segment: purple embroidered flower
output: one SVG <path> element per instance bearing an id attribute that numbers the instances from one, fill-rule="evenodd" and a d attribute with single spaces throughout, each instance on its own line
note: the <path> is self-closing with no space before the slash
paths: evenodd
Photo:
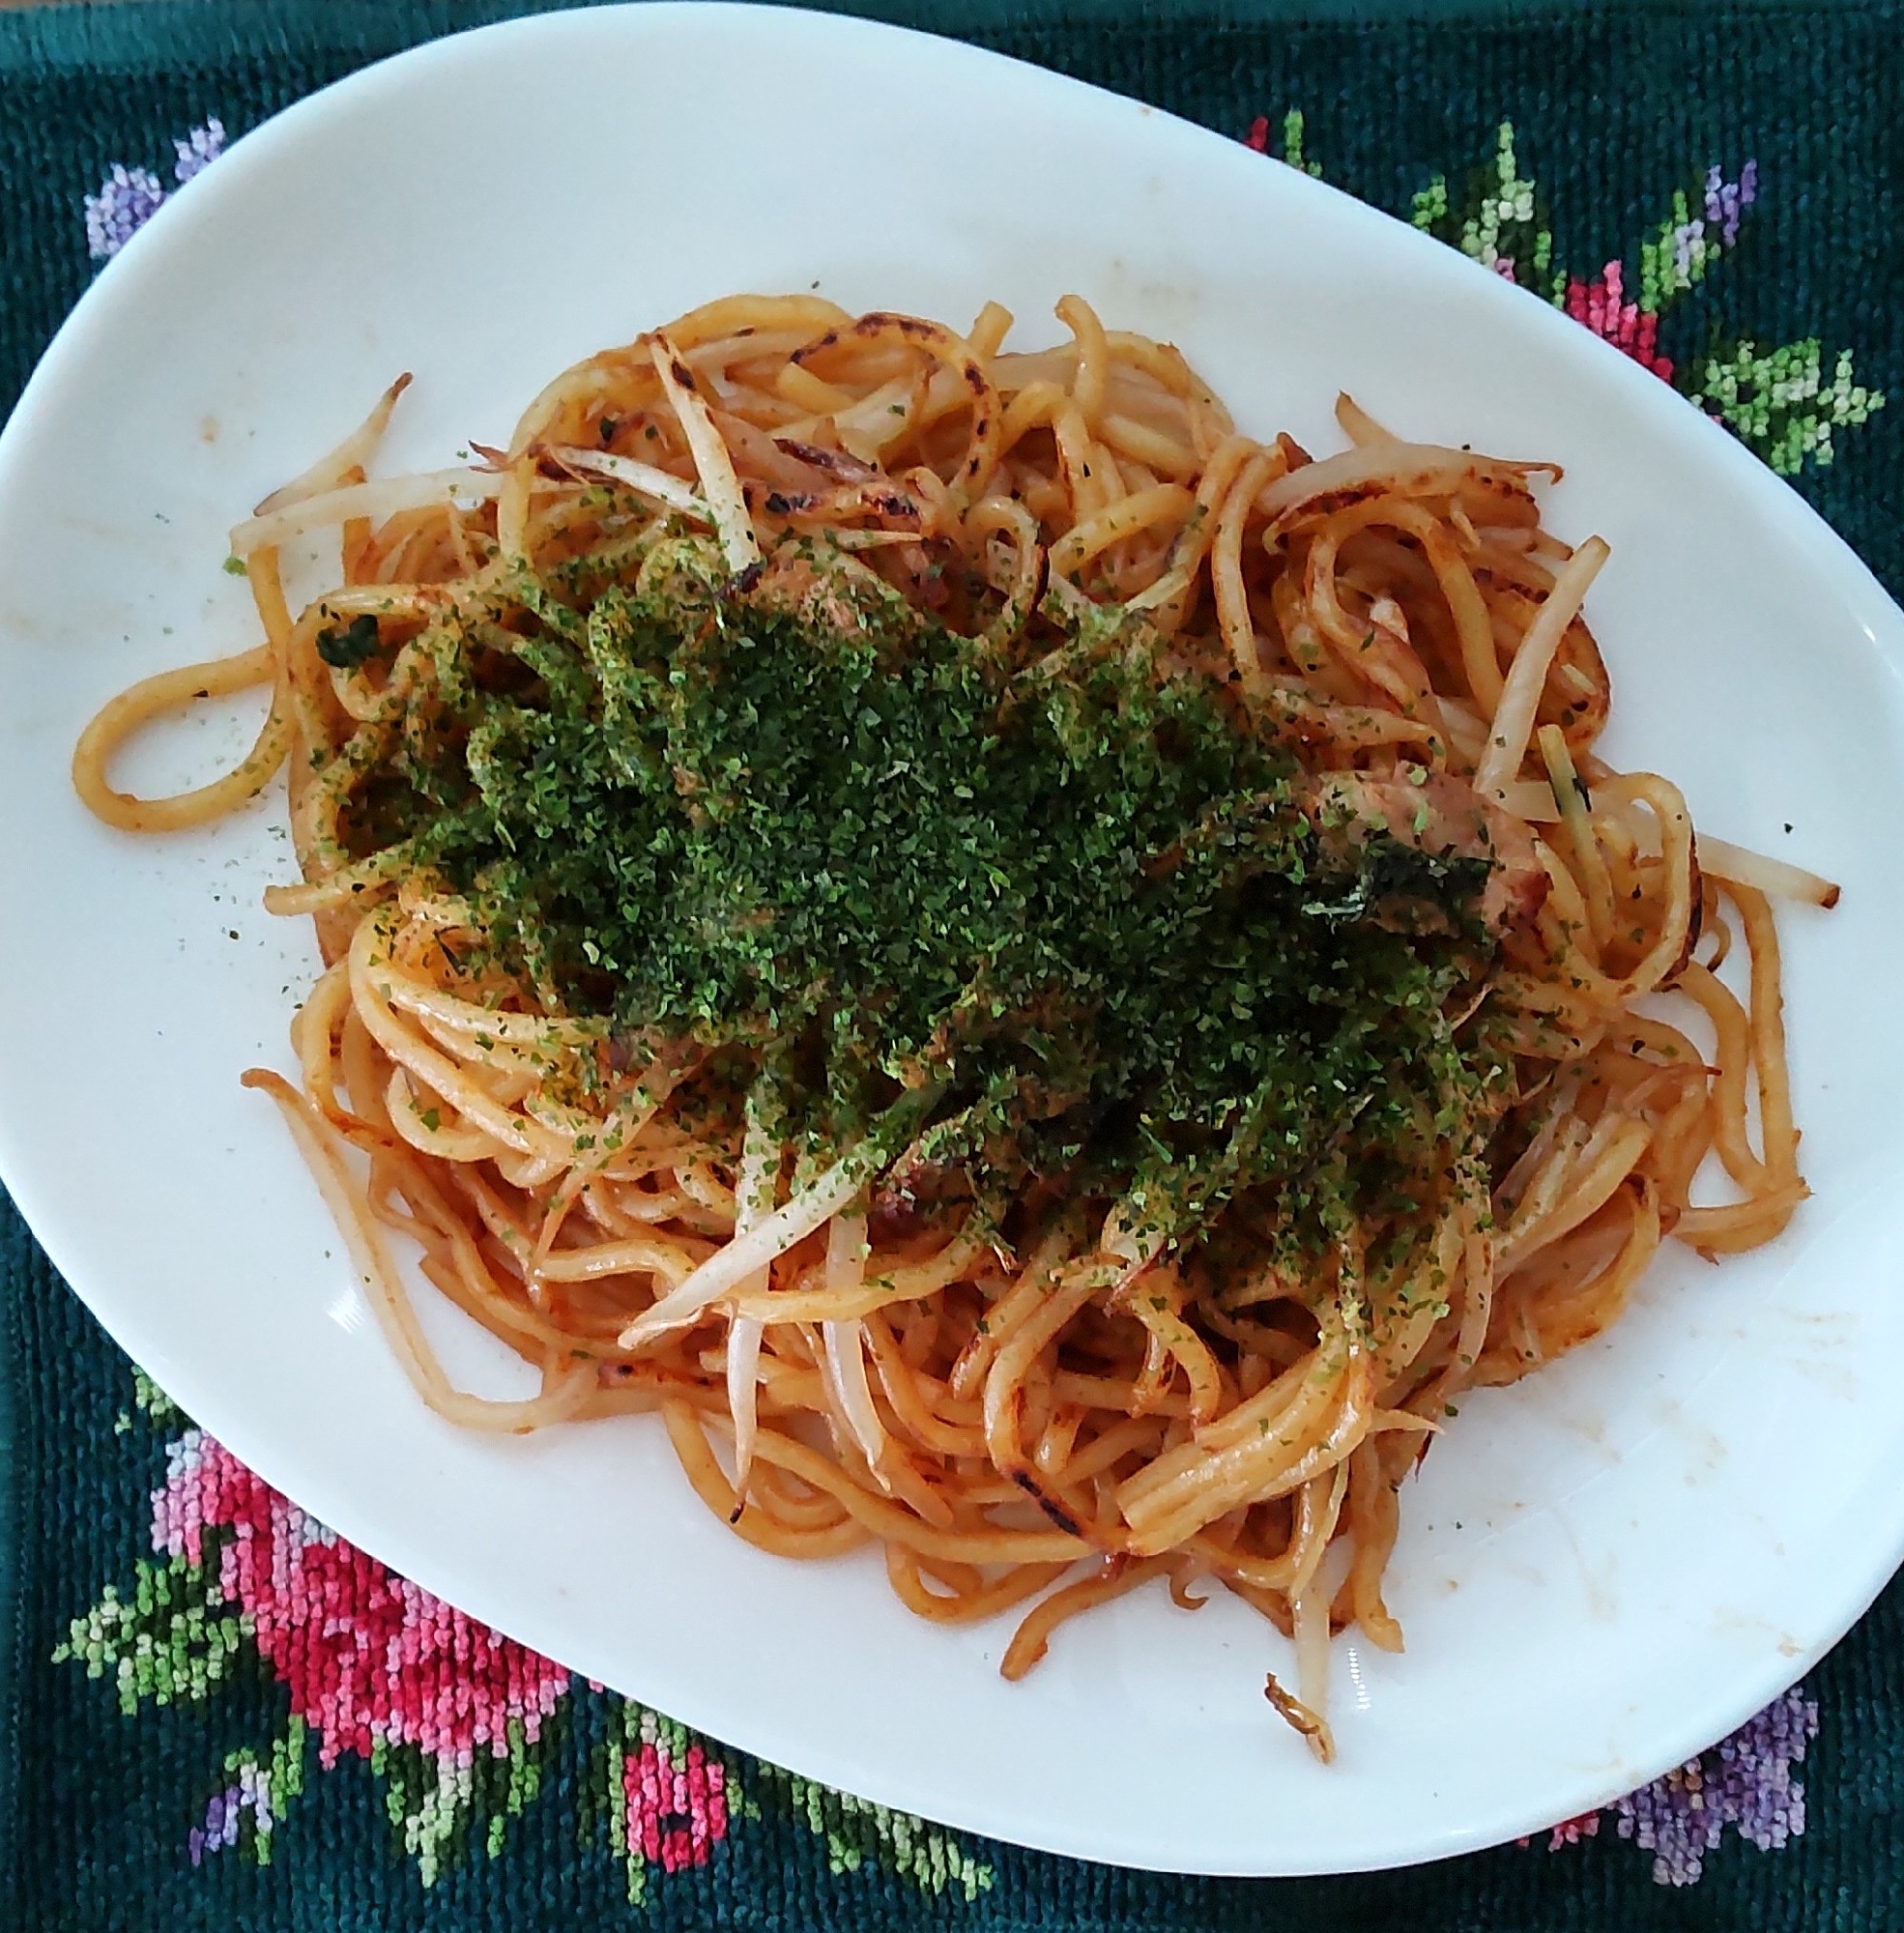
<path id="1" fill-rule="evenodd" d="M 151 170 L 115 163 L 97 193 L 85 196 L 85 221 L 89 254 L 95 260 L 106 260 L 117 254 L 166 199 L 167 189 Z M 175 176 L 180 185 L 189 181 L 222 154 L 227 130 L 215 115 L 173 143 L 176 152 Z"/>
<path id="2" fill-rule="evenodd" d="M 117 162 L 102 182 L 99 193 L 85 196 L 85 221 L 89 254 L 94 260 L 105 260 L 117 254 L 164 201 L 165 190 L 156 176 L 142 166 L 130 169 Z"/>
<path id="3" fill-rule="evenodd" d="M 1818 1731 L 1818 1706 L 1796 1690 L 1784 1694 L 1717 1746 L 1616 1803 L 1618 1833 L 1655 1854 L 1655 1882 L 1681 1888 L 1699 1880 L 1706 1855 L 1717 1847 L 1727 1825 L 1763 1851 L 1781 1847 L 1804 1831 L 1803 1790 L 1792 1778 L 1792 1768 L 1804 1759 L 1807 1743 Z"/>
<path id="4" fill-rule="evenodd" d="M 227 133 L 220 120 L 214 115 L 201 127 L 194 128 L 186 138 L 173 141 L 178 157 L 175 169 L 176 178 L 182 184 L 192 179 L 222 153 Z"/>
<path id="5" fill-rule="evenodd" d="M 1774 1703 L 1716 1747 L 1721 1793 L 1742 1835 L 1763 1851 L 1783 1847 L 1791 1837 L 1803 1835 L 1805 1822 L 1803 1788 L 1792 1781 L 1791 1767 L 1803 1761 L 1808 1741 L 1818 1735 L 1819 1707 L 1793 1691 Z"/>
<path id="6" fill-rule="evenodd" d="M 1699 245 L 1704 240 L 1708 224 L 1706 220 L 1694 218 L 1675 226 L 1671 238 L 1675 274 L 1679 279 L 1689 282 Z"/>
<path id="7" fill-rule="evenodd" d="M 1737 183 L 1726 183 L 1718 166 L 1715 165 L 1709 170 L 1705 191 L 1705 216 L 1708 223 L 1719 229 L 1723 246 L 1730 247 L 1737 241 L 1742 214 L 1754 204 L 1757 188 L 1757 164 L 1755 159 L 1747 159 Z"/>
<path id="8" fill-rule="evenodd" d="M 248 1759 L 239 1765 L 237 1781 L 210 1799 L 202 1824 L 188 1834 L 188 1852 L 192 1866 L 200 1865 L 206 1853 L 229 1850 L 238 1844 L 244 1813 L 251 1812 L 258 1837 L 268 1838 L 274 1825 L 269 1773 Z"/>

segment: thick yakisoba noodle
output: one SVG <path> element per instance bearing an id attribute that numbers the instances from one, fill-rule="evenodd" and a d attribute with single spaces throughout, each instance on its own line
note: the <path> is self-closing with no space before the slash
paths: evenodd
<path id="1" fill-rule="evenodd" d="M 167 830 L 232 811 L 288 762 L 300 885 L 273 889 L 276 909 L 316 915 L 329 967 L 297 1020 L 301 1083 L 250 1074 L 282 1107 L 349 1240 L 389 1340 L 425 1401 L 474 1427 L 514 1430 L 630 1409 L 658 1410 L 694 1491 L 754 1544 L 784 1556 L 827 1556 L 877 1540 L 901 1601 L 935 1621 L 982 1619 L 1033 1599 L 1003 1669 L 1028 1670 L 1067 1617 L 1160 1579 L 1188 1607 L 1198 1577 L 1226 1584 L 1297 1640 L 1299 1696 L 1270 1680 L 1271 1702 L 1327 1757 L 1327 1638 L 1345 1625 L 1399 1649 L 1380 1590 L 1406 1479 L 1465 1387 L 1509 1382 L 1606 1328 L 1663 1241 L 1718 1254 L 1770 1240 L 1802 1201 L 1770 894 L 1831 905 L 1827 881 L 1694 834 L 1667 779 L 1612 772 L 1593 750 L 1611 693 L 1580 605 L 1606 547 L 1569 548 L 1541 528 L 1533 485 L 1552 469 L 1403 442 L 1344 397 L 1341 456 L 1243 435 L 1175 349 L 1107 328 L 1079 297 L 1058 305 L 1070 340 L 1030 354 L 1003 350 L 1012 318 L 989 303 L 966 332 L 895 313 L 854 317 L 819 299 L 734 297 L 559 375 L 480 469 L 372 481 L 367 472 L 401 381 L 357 431 L 237 528 L 267 642 L 229 659 L 147 680 L 106 708 L 74 754 L 80 794 L 114 825 Z M 480 909 L 430 864 L 427 826 L 364 851 L 365 802 L 447 732 L 446 679 L 494 678 L 555 597 L 586 617 L 604 584 L 665 596 L 715 558 L 741 598 L 765 570 L 810 622 L 851 625 L 895 591 L 1004 680 L 1034 680 L 1085 649 L 1093 615 L 1113 606 L 1161 679 L 1184 672 L 1233 695 L 1235 730 L 1284 755 L 1315 851 L 1351 870 L 1376 849 L 1477 879 L 1483 962 L 1441 1021 L 1447 1041 L 1504 1069 L 1485 1110 L 1425 1107 L 1398 1144 L 1452 1182 L 1379 1226 L 1350 1218 L 1298 1268 L 1275 1245 L 1168 1240 L 1140 1206 L 1030 1174 L 1007 1197 L 957 1186 L 920 1152 L 948 1092 L 924 1074 L 851 1145 L 787 1144 L 758 1099 L 713 1125 L 694 1105 L 706 1043 L 623 1034 L 565 1003 L 554 963 L 500 966 Z M 147 718 L 256 683 L 274 694 L 260 740 L 238 770 L 178 799 L 141 802 L 110 789 L 107 761 Z M 418 1244 L 430 1282 L 540 1370 L 538 1397 L 494 1403 L 454 1391 L 413 1313 L 389 1235 Z M 341 533 L 342 579 L 293 616 L 277 575 L 280 546 L 326 527 Z M 1745 999 L 1713 971 L 1738 935 L 1750 957 Z M 1693 1205 L 1710 1156 L 1736 1198 Z M 1354 916 L 1420 921 L 1405 893 Z M 598 706 L 622 702 L 597 638 Z M 1677 1019 L 1638 1003 L 1675 989 Z"/>

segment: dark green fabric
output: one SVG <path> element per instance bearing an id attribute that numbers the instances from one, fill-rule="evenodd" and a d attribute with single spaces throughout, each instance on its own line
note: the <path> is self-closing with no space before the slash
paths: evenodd
<path id="1" fill-rule="evenodd" d="M 913 1840 L 736 1757 L 731 1774 L 759 1803 L 697 1867 L 648 1871 L 639 1905 L 587 1802 L 618 1703 L 577 1687 L 541 1746 L 540 1786 L 490 1857 L 480 1844 L 426 1876 L 390 1837 L 391 1770 L 346 1752 L 330 1772 L 306 1755 L 303 1789 L 262 1865 L 233 1850 L 191 1862 L 187 1841 L 236 1749 L 284 1732 L 288 1691 L 249 1647 L 215 1695 L 120 1708 L 111 1684 L 53 1656 L 109 1583 L 130 1590 L 181 1419 L 140 1413 L 130 1370 L 0 1202 L 0 1926 L 41 1929 L 559 1928 L 637 1926 L 1281 1929 L 1834 1928 L 1904 1927 L 1904 1588 L 1897 1585 L 1808 1682 L 1819 1732 L 1803 1766 L 1803 1833 L 1767 1853 L 1728 1832 L 1694 1886 L 1667 1888 L 1606 1814 L 1596 1836 L 1549 1853 L 1543 1839 L 1409 1873 L 1251 1885 L 1126 1874 L 961 1839 L 953 1852 L 990 1883 L 934 1887 L 892 1849 Z M 1815 342 L 1827 375 L 1851 351 L 1859 393 L 1904 385 L 1904 265 L 1896 201 L 1904 141 L 1904 57 L 1893 9 L 1657 6 L 1591 11 L 1433 0 L 1367 25 L 1348 0 L 1142 4 L 1138 0 L 905 0 L 858 9 L 957 35 L 1135 95 L 1241 137 L 1261 115 L 1277 150 L 1299 110 L 1303 152 L 1335 183 L 1400 214 L 1439 175 L 1458 216 L 1510 123 L 1519 177 L 1535 179 L 1554 259 L 1585 281 L 1621 260 L 1630 300 L 1640 286 L 1640 246 L 1715 165 L 1732 182 L 1754 160 L 1758 196 L 1733 245 L 1661 310 L 1656 350 L 1689 392 L 1707 362 Z M 233 134 L 304 93 L 401 45 L 523 10 L 493 0 L 147 0 L 147 4 L 0 14 L 0 387 L 10 400 L 90 275 L 82 204 L 116 162 L 172 177 L 173 142 L 216 114 Z M 1794 478 L 1896 592 L 1904 583 L 1904 399 L 1868 417 L 1868 400 L 1840 404 L 1828 464 L 1808 456 Z M 1134 1779 L 1198 1777 L 1195 1765 L 1131 1768 Z M 1745 439 L 1771 453 L 1777 435 L 1734 411 Z M 1815 428 L 1830 406 L 1779 405 Z"/>

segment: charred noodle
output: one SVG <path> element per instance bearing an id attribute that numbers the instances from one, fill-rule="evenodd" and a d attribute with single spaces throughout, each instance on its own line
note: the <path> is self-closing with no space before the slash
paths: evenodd
<path id="1" fill-rule="evenodd" d="M 1344 398 L 1341 456 L 1245 437 L 1177 352 L 1060 303 L 1068 343 L 1011 354 L 995 303 L 965 333 L 907 315 L 850 316 L 814 298 L 732 298 L 562 374 L 480 467 L 385 480 L 366 473 L 402 381 L 350 438 L 234 530 L 266 641 L 237 657 L 151 678 L 105 707 L 74 755 L 79 793 L 113 826 L 163 831 L 218 818 L 285 771 L 301 880 L 270 901 L 315 920 L 327 967 L 293 1025 L 302 1082 L 262 1072 L 340 1221 L 389 1342 L 426 1401 L 471 1427 L 508 1429 L 657 1408 L 696 1492 L 756 1545 L 795 1556 L 881 1543 L 894 1590 L 919 1615 L 958 1622 L 1037 1598 L 1004 1661 L 1019 1676 L 1066 1616 L 1148 1583 L 1220 1579 L 1296 1638 L 1300 1691 L 1268 1694 L 1325 1758 L 1327 1639 L 1345 1625 L 1399 1649 L 1380 1590 L 1401 1485 L 1465 1387 L 1510 1382 L 1604 1329 L 1668 1236 L 1714 1255 L 1770 1240 L 1803 1199 L 1768 893 L 1831 905 L 1826 880 L 1694 835 L 1677 790 L 1597 758 L 1610 689 L 1581 606 L 1606 546 L 1569 548 L 1541 528 L 1533 466 L 1403 443 Z M 273 694 L 256 748 L 234 772 L 180 798 L 146 802 L 110 789 L 110 755 L 154 715 L 256 684 Z M 418 1244 L 431 1283 L 540 1370 L 538 1398 L 493 1403 L 453 1389 L 413 1313 L 390 1237 Z M 279 578 L 287 545 L 336 531 L 340 580 L 294 614 Z M 1745 1002 L 1710 970 L 1738 931 L 1751 958 Z M 1689 1191 L 1712 1153 L 1737 1198 L 1694 1207 Z M 1693 1031 L 1656 1016 L 1671 988 Z"/>

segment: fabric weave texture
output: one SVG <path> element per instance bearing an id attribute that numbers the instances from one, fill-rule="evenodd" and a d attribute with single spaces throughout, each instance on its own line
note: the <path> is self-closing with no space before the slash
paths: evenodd
<path id="1" fill-rule="evenodd" d="M 1246 1883 L 1122 1872 L 979 1840 L 826 1790 L 678 1726 L 493 1634 L 353 1549 L 258 1481 L 128 1363 L 62 1282 L 0 1195 L 0 1928 L 150 1933 L 152 1929 L 684 1928 L 1261 1929 L 1412 1928 L 1414 1933 L 1563 1933 L 1563 1929 L 1885 1929 L 1904 1922 L 1904 1581 L 1792 1692 L 1667 1779 L 1529 1842 L 1401 1873 Z M 1821 510 L 1893 591 L 1904 591 L 1904 20 L 1893 7 L 1680 4 L 1595 8 L 1431 0 L 1373 17 L 1342 0 L 876 0 L 846 9 L 950 34 L 1153 102 L 1265 151 L 1417 224 L 1572 314 L 1716 418 Z M 248 128 L 318 86 L 424 39 L 532 10 L 501 0 L 153 0 L 0 15 L 0 402 L 10 406 L 72 303 L 140 222 Z M 1133 1779 L 1197 1779 L 1196 1765 L 1131 1767 Z"/>

